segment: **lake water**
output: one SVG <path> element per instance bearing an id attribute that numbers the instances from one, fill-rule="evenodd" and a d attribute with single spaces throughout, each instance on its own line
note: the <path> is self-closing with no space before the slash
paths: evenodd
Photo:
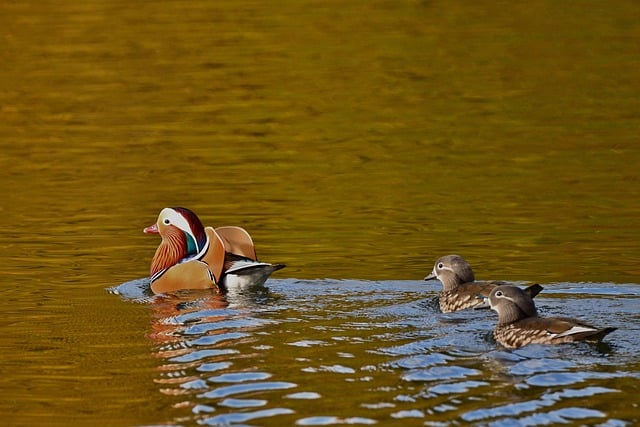
<path id="1" fill-rule="evenodd" d="M 0 253 L 2 278 L 0 313 L 0 413 L 3 425 L 326 425 L 355 424 L 404 425 L 634 425 L 639 423 L 640 345 L 640 148 L 640 9 L 634 1 L 551 2 L 327 1 L 168 1 L 143 4 L 111 0 L 0 3 Z M 240 225 L 251 231 L 261 260 L 288 264 L 268 281 L 264 293 L 220 297 L 204 291 L 150 298 L 142 292 L 158 239 L 141 233 L 165 206 L 185 206 L 196 212 L 207 226 Z M 546 289 L 536 300 L 543 315 L 569 315 L 618 329 L 600 345 L 529 346 L 512 352 L 501 349 L 489 338 L 496 319 L 492 312 L 439 313 L 435 301 L 439 285 L 422 281 L 440 255 L 459 252 L 473 265 L 477 278 L 541 283 Z"/>

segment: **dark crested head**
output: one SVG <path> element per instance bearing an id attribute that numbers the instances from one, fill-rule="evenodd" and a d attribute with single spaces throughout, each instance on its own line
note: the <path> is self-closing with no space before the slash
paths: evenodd
<path id="1" fill-rule="evenodd" d="M 492 309 L 498 313 L 500 324 L 508 324 L 525 318 L 537 316 L 537 311 L 532 298 L 519 287 L 510 285 L 502 285 L 494 288 L 489 295 L 489 303 Z"/>
<path id="2" fill-rule="evenodd" d="M 144 233 L 149 233 L 160 234 L 163 240 L 176 240 L 176 233 L 181 233 L 181 237 L 179 240 L 183 241 L 184 248 L 182 250 L 185 256 L 197 254 L 205 248 L 207 241 L 205 230 L 200 220 L 195 213 L 186 208 L 180 207 L 169 207 L 162 209 L 155 223 L 144 229 Z"/>
<path id="3" fill-rule="evenodd" d="M 445 290 L 450 290 L 461 284 L 473 282 L 475 279 L 471 266 L 459 255 L 452 254 L 441 257 L 436 262 L 432 271 L 424 280 L 428 280 L 437 279 L 441 281 Z"/>
<path id="4" fill-rule="evenodd" d="M 173 225 L 181 229 L 185 234 L 187 238 L 188 252 L 191 254 L 195 254 L 201 251 L 205 245 L 207 239 L 203 224 L 194 212 L 184 207 L 174 207 L 168 209 L 171 209 L 179 215 L 183 220 L 177 217 Z"/>

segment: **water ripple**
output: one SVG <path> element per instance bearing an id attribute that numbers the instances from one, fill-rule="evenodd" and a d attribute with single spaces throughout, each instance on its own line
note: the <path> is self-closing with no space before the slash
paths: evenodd
<path id="1" fill-rule="evenodd" d="M 227 355 L 237 353 L 237 351 L 230 349 L 208 349 L 204 350 L 198 350 L 179 356 L 168 359 L 170 360 L 168 361 L 182 363 L 196 361 L 207 358 L 217 356 Z"/>
<path id="2" fill-rule="evenodd" d="M 555 424 L 571 424 L 572 420 L 584 420 L 592 418 L 598 418 L 596 419 L 606 418 L 606 413 L 592 409 L 573 407 L 550 411 L 537 413 L 530 416 L 519 418 L 507 418 L 489 423 L 489 426 L 494 427 L 526 426 L 531 426 Z"/>
<path id="3" fill-rule="evenodd" d="M 210 335 L 204 336 L 194 340 L 188 341 L 187 343 L 192 346 L 207 346 L 219 343 L 225 341 L 229 340 L 233 340 L 246 337 L 251 336 L 250 334 L 241 332 L 231 332 L 215 335 Z"/>
<path id="4" fill-rule="evenodd" d="M 293 410 L 285 408 L 273 408 L 252 412 L 244 412 L 240 413 L 236 412 L 219 415 L 202 420 L 202 424 L 216 426 L 235 425 L 239 423 L 242 423 L 260 418 L 273 417 L 273 416 L 291 414 L 295 412 Z"/>
<path id="5" fill-rule="evenodd" d="M 448 427 L 470 423 L 487 426 L 540 425 L 559 423 L 597 424 L 609 427 L 624 425 L 617 414 L 630 411 L 622 399 L 610 396 L 634 396 L 632 388 L 640 377 L 636 369 L 639 323 L 633 316 L 624 318 L 629 327 L 620 329 L 609 350 L 585 344 L 554 346 L 531 345 L 515 350 L 503 350 L 490 339 L 496 316 L 490 312 L 438 313 L 420 284 L 393 282 L 393 290 L 384 283 L 351 281 L 273 281 L 273 293 L 280 296 L 251 302 L 246 294 L 231 307 L 223 296 L 195 292 L 177 297 L 163 296 L 146 303 L 152 308 L 154 352 L 161 361 L 155 381 L 164 395 L 176 397 L 175 411 L 182 411 L 172 424 L 188 425 L 190 421 L 203 425 L 232 425 L 247 424 L 274 425 L 419 424 Z M 561 307 L 556 300 L 547 305 L 543 295 L 538 296 L 542 308 L 556 310 Z M 591 307 L 597 303 L 581 295 L 581 307 Z M 579 317 L 580 313 L 558 311 L 553 314 Z M 612 324 L 621 320 L 612 310 L 610 316 Z M 601 313 L 607 302 L 597 301 Z"/>
<path id="6" fill-rule="evenodd" d="M 316 416 L 314 417 L 309 417 L 300 419 L 296 421 L 296 425 L 310 426 L 333 425 L 344 424 L 351 425 L 355 425 L 359 424 L 364 425 L 370 425 L 375 424 L 378 422 L 372 419 L 359 417 L 342 418 L 333 416 Z"/>
<path id="7" fill-rule="evenodd" d="M 426 370 L 416 370 L 402 376 L 402 379 L 409 381 L 434 381 L 455 379 L 481 375 L 483 373 L 479 370 L 455 366 L 437 366 Z"/>
<path id="8" fill-rule="evenodd" d="M 535 375 L 526 380 L 526 384 L 543 387 L 556 386 L 575 384 L 588 380 L 595 379 L 610 379 L 617 378 L 625 375 L 620 373 L 587 372 L 571 372 L 569 373 L 551 373 Z"/>
<path id="9" fill-rule="evenodd" d="M 231 398 L 227 399 L 224 399 L 217 404 L 223 406 L 235 408 L 244 408 L 264 406 L 269 402 L 267 400 L 255 399 L 236 399 Z"/>
<path id="10" fill-rule="evenodd" d="M 389 366 L 394 367 L 408 369 L 424 368 L 436 365 L 446 364 L 448 362 L 454 360 L 454 358 L 445 354 L 439 353 L 431 353 L 427 354 L 420 354 L 405 358 L 400 359 L 389 363 Z"/>
<path id="11" fill-rule="evenodd" d="M 447 383 L 439 384 L 428 389 L 428 393 L 443 394 L 457 394 L 466 393 L 470 390 L 482 386 L 488 386 L 489 383 L 481 381 L 464 381 L 457 383 Z"/>
<path id="12" fill-rule="evenodd" d="M 545 358 L 539 359 L 528 359 L 517 363 L 509 369 L 509 372 L 514 375 L 531 375 L 539 372 L 560 371 L 569 369 L 575 367 L 575 363 L 570 361 Z"/>
<path id="13" fill-rule="evenodd" d="M 254 383 L 234 385 L 216 388 L 201 395 L 203 398 L 213 399 L 225 397 L 232 395 L 244 393 L 251 393 L 261 391 L 269 391 L 287 389 L 296 387 L 296 384 L 288 382 L 256 382 Z"/>
<path id="14" fill-rule="evenodd" d="M 222 374 L 218 376 L 208 378 L 208 381 L 216 383 L 220 382 L 224 382 L 237 383 L 242 382 L 264 380 L 269 378 L 273 375 L 263 372 L 243 372 L 241 373 L 228 373 Z"/>

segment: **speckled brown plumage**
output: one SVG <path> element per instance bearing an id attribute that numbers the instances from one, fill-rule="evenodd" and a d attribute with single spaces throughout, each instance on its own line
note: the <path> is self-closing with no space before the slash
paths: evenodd
<path id="1" fill-rule="evenodd" d="M 443 290 L 439 295 L 439 305 L 442 312 L 445 313 L 478 307 L 483 305 L 488 297 L 492 289 L 506 283 L 497 281 L 475 281 L 474 273 L 470 265 L 460 255 L 448 255 L 442 257 L 437 260 L 432 271 L 424 280 L 431 280 L 436 279 L 440 280 L 443 285 Z M 536 284 L 528 287 L 525 291 L 533 298 L 543 289 L 540 285 Z"/>
<path id="2" fill-rule="evenodd" d="M 531 343 L 544 344 L 556 344 L 577 341 L 599 341 L 605 336 L 617 328 L 598 328 L 578 320 L 569 318 L 561 317 L 544 318 L 538 317 L 534 302 L 522 289 L 514 286 L 504 285 L 495 288 L 490 292 L 489 303 L 492 309 L 498 313 L 499 320 L 493 334 L 496 341 L 507 348 L 517 348 Z"/>

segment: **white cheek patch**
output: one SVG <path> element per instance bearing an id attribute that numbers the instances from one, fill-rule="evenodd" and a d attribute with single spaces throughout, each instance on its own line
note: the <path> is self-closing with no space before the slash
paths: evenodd
<path id="1" fill-rule="evenodd" d="M 188 222 L 184 217 L 174 210 L 167 208 L 168 212 L 167 213 L 167 217 L 171 219 L 171 224 L 192 236 L 193 236 L 193 233 Z"/>

